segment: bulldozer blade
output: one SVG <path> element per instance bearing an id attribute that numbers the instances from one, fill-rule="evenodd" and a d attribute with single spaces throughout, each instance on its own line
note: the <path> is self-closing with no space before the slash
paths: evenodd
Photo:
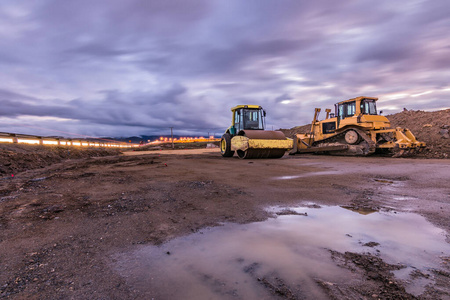
<path id="1" fill-rule="evenodd" d="M 399 150 L 399 151 L 395 153 L 392 157 L 396 158 L 401 157 L 405 154 L 405 150 Z"/>
<path id="2" fill-rule="evenodd" d="M 325 146 L 313 147 L 302 149 L 297 149 L 297 152 L 295 153 L 309 153 L 326 152 L 339 151 L 346 150 L 348 149 L 348 145 L 334 145 L 332 146 Z"/>

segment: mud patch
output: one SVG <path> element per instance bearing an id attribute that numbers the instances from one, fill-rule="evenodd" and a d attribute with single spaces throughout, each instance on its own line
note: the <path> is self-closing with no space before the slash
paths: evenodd
<path id="1" fill-rule="evenodd" d="M 346 206 L 340 206 L 343 208 L 363 215 L 367 215 L 378 211 L 378 209 L 375 209 L 371 207 L 356 205 L 350 205 Z"/>
<path id="2" fill-rule="evenodd" d="M 291 209 L 286 208 L 276 212 L 276 215 L 282 216 L 283 215 L 300 215 L 307 216 L 307 215 L 306 211 L 305 213 L 300 213 L 296 211 Z"/>

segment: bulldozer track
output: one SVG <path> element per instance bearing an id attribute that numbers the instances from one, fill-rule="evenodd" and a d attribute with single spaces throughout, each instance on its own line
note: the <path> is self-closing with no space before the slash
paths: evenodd
<path id="1" fill-rule="evenodd" d="M 312 146 L 318 146 L 322 144 L 327 144 L 338 143 L 348 145 L 350 144 L 341 141 L 345 140 L 345 135 L 348 131 L 352 130 L 358 133 L 359 136 L 362 140 L 356 145 L 360 145 L 365 142 L 367 146 L 363 148 L 363 154 L 361 155 L 365 156 L 370 155 L 374 153 L 376 149 L 376 143 L 372 141 L 372 140 L 366 133 L 361 130 L 353 127 L 346 130 L 333 136 L 313 143 Z"/>

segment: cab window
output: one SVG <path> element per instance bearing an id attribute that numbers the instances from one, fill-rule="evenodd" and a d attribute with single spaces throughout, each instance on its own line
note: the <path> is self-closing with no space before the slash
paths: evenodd
<path id="1" fill-rule="evenodd" d="M 338 106 L 338 116 L 343 119 L 343 118 L 348 117 L 354 116 L 356 109 L 356 104 L 353 100 L 353 102 L 351 102 L 340 104 Z"/>
<path id="2" fill-rule="evenodd" d="M 243 128 L 241 122 L 240 114 L 241 112 L 240 110 L 236 110 L 235 113 L 235 124 L 236 132 L 238 132 Z"/>
<path id="3" fill-rule="evenodd" d="M 370 99 L 363 99 L 365 100 L 361 101 L 361 112 L 362 114 L 377 115 L 376 106 L 375 101 Z"/>
<path id="4" fill-rule="evenodd" d="M 344 105 L 339 105 L 338 108 L 338 115 L 340 118 L 344 118 Z"/>
<path id="5" fill-rule="evenodd" d="M 246 109 L 248 110 L 244 110 L 243 118 L 244 120 L 244 129 L 249 129 L 254 130 L 263 129 L 262 119 L 260 115 L 260 111 L 258 110 Z"/>
<path id="6" fill-rule="evenodd" d="M 353 116 L 355 114 L 356 106 L 355 102 L 348 102 L 350 103 L 346 103 L 347 108 L 346 111 L 346 116 Z"/>

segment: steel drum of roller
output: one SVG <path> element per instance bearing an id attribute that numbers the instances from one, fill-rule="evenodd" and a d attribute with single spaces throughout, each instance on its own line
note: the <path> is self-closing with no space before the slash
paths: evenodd
<path id="1" fill-rule="evenodd" d="M 252 148 L 251 146 L 245 150 L 238 150 L 236 151 L 239 158 L 245 159 L 260 158 L 280 158 L 284 155 L 286 151 L 286 147 L 280 148 L 273 148 L 273 146 L 264 149 L 264 143 L 268 141 L 279 140 L 287 141 L 285 135 L 280 131 L 273 131 L 243 130 L 238 134 L 246 137 L 254 143 L 259 144 L 263 144 L 256 148 Z"/>

